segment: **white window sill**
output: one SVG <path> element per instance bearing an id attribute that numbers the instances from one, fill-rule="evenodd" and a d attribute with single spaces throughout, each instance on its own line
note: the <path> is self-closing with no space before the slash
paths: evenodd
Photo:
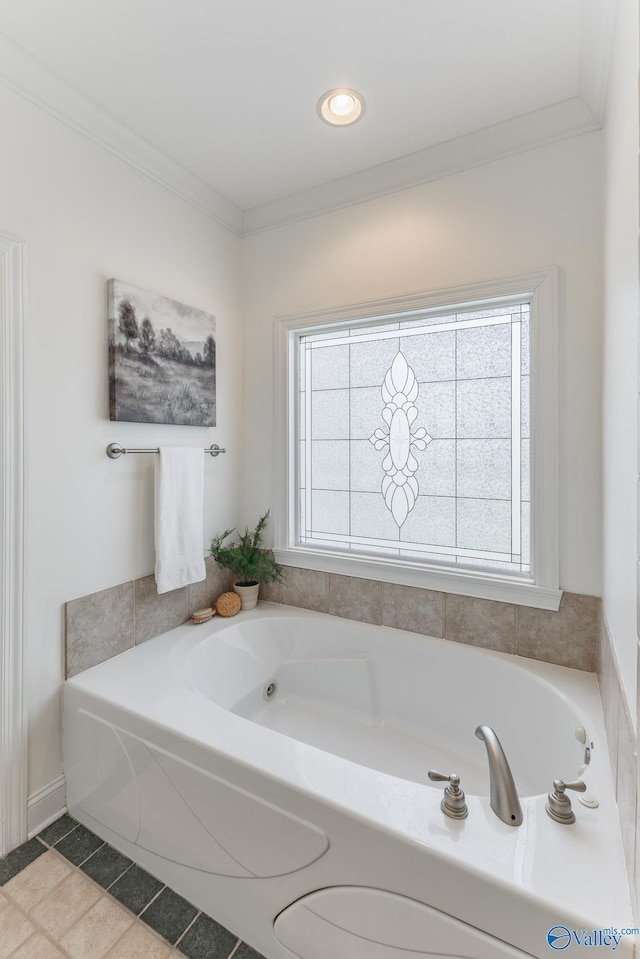
<path id="1" fill-rule="evenodd" d="M 377 581 L 422 588 L 534 608 L 557 611 L 562 597 L 562 589 L 536 585 L 530 580 L 481 570 L 477 573 L 469 570 L 444 570 L 403 562 L 391 562 L 386 558 L 366 557 L 292 547 L 287 549 L 273 549 L 276 560 L 283 565 L 332 573 Z"/>

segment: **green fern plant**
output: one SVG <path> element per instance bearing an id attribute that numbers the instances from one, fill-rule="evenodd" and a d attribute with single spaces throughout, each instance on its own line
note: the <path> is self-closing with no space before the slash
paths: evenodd
<path id="1" fill-rule="evenodd" d="M 238 539 L 225 546 L 224 542 L 236 532 L 236 528 L 226 530 L 214 537 L 211 543 L 210 553 L 221 567 L 228 568 L 236 577 L 237 585 L 244 586 L 259 583 L 269 584 L 282 581 L 282 566 L 276 562 L 271 553 L 263 544 L 263 533 L 269 517 L 268 509 L 252 531 L 247 526 L 244 531 L 238 534 Z"/>

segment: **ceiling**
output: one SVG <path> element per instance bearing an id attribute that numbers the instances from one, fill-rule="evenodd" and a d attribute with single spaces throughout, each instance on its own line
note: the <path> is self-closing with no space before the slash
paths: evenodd
<path id="1" fill-rule="evenodd" d="M 598 128 L 602 120 L 614 1 L 605 0 L 323 0 L 151 0 L 0 0 L 0 80 L 203 208 L 238 232 L 247 232 L 382 193 L 540 143 Z M 331 128 L 318 119 L 315 104 L 322 93 L 342 85 L 362 92 L 368 105 L 364 118 L 353 127 Z"/>

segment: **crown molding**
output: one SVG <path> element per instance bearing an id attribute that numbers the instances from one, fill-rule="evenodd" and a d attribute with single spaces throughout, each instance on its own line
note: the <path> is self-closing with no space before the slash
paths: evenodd
<path id="1" fill-rule="evenodd" d="M 243 225 L 243 236 L 253 235 L 285 224 L 333 211 L 460 172 L 567 138 L 598 130 L 600 126 L 583 100 L 575 97 L 434 146 L 429 148 L 280 199 L 245 210 Z"/>
<path id="2" fill-rule="evenodd" d="M 581 97 L 589 107 L 596 121 L 601 125 L 604 121 L 617 6 L 616 0 L 583 0 L 582 11 L 579 88 Z"/>
<path id="3" fill-rule="evenodd" d="M 136 170 L 180 197 L 237 235 L 242 232 L 242 210 L 185 168 L 121 123 L 116 118 L 70 84 L 35 57 L 4 35 L 0 34 L 0 82 L 27 99 L 67 126 L 98 144 Z"/>
<path id="4" fill-rule="evenodd" d="M 0 82 L 74 130 L 89 138 L 138 172 L 163 186 L 238 236 L 249 236 L 289 223 L 320 215 L 440 178 L 557 141 L 599 129 L 604 110 L 611 43 L 602 43 L 603 30 L 612 34 L 614 16 L 610 5 L 597 0 L 585 0 L 581 78 L 584 97 L 575 97 L 318 186 L 253 207 L 244 211 L 195 175 L 141 137 L 5 35 L 0 34 Z"/>

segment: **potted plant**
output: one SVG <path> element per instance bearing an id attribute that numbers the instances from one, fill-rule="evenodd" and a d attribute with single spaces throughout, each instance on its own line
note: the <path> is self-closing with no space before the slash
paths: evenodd
<path id="1" fill-rule="evenodd" d="M 242 609 L 251 609 L 256 606 L 260 584 L 267 584 L 282 581 L 282 566 L 276 562 L 271 553 L 263 544 L 263 532 L 267 524 L 269 513 L 268 509 L 252 531 L 247 526 L 243 532 L 238 534 L 238 539 L 225 547 L 224 541 L 235 532 L 236 528 L 226 530 L 212 539 L 210 553 L 221 567 L 227 568 L 235 575 L 234 590 L 241 597 Z"/>

